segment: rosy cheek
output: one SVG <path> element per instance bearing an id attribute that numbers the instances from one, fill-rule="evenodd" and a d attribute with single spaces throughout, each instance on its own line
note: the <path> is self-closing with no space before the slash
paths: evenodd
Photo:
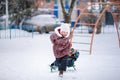
<path id="1" fill-rule="evenodd" d="M 67 31 L 66 36 L 68 33 Z"/>

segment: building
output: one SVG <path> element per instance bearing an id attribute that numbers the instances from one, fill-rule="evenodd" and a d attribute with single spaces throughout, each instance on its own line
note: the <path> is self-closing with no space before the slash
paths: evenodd
<path id="1" fill-rule="evenodd" d="M 61 7 L 60 2 L 60 0 L 37 0 L 37 1 L 34 6 L 35 8 L 39 8 L 46 9 L 44 8 L 50 9 L 52 14 L 56 15 L 56 17 L 58 17 L 62 22 L 63 20 L 63 16 Z M 72 17 L 72 22 L 75 22 L 76 17 L 80 14 L 81 9 L 83 9 L 87 4 L 88 6 L 88 2 L 92 2 L 90 3 L 95 2 L 108 2 L 106 1 L 113 2 L 120 2 L 119 0 L 76 0 L 76 2 L 75 6 L 73 10 Z M 71 1 L 72 0 L 64 0 L 64 2 L 66 10 L 69 9 L 69 5 Z M 112 19 L 110 22 L 110 24 L 112 20 L 113 21 Z M 107 17 L 109 17 L 108 15 Z"/>

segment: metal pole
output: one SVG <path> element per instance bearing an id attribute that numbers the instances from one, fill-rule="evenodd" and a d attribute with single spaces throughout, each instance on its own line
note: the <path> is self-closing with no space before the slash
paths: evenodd
<path id="1" fill-rule="evenodd" d="M 8 0 L 6 0 L 6 22 L 5 31 L 8 27 L 8 16 L 9 18 L 8 13 Z M 6 34 L 6 32 L 4 33 Z M 6 35 L 4 36 L 6 37 Z"/>

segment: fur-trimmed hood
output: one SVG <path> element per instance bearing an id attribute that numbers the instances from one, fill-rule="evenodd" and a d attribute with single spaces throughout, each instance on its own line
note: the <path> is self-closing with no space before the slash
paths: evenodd
<path id="1" fill-rule="evenodd" d="M 69 37 L 70 33 L 70 28 L 71 24 L 66 23 L 62 23 L 60 27 L 59 25 L 59 27 L 55 28 L 55 33 L 60 37 L 61 37 L 63 36 L 59 33 L 62 31 L 68 32 L 68 35 L 65 37 Z"/>

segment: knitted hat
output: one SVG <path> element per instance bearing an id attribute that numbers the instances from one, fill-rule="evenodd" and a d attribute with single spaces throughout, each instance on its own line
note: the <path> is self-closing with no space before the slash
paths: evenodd
<path id="1" fill-rule="evenodd" d="M 67 23 L 62 23 L 61 26 L 60 26 L 56 28 L 55 29 L 55 33 L 60 37 L 61 37 L 63 36 L 59 33 L 62 31 L 68 32 L 67 36 L 66 36 L 67 38 L 70 34 L 70 28 L 71 24 Z"/>

